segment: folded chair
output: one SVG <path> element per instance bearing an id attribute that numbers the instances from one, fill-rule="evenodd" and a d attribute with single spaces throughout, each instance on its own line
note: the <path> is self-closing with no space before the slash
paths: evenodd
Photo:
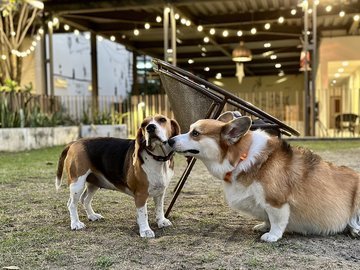
<path id="1" fill-rule="evenodd" d="M 255 129 L 260 128 L 269 130 L 279 135 L 283 134 L 289 136 L 300 136 L 299 132 L 283 123 L 279 120 L 246 101 L 209 82 L 198 77 L 189 72 L 158 59 L 153 59 L 154 71 L 158 73 L 165 91 L 167 95 L 176 120 L 178 121 L 182 131 L 188 130 L 191 124 L 200 119 L 209 118 L 216 119 L 221 113 L 225 106 L 231 106 L 234 110 L 238 110 L 244 115 L 249 115 L 254 119 L 251 129 Z M 187 166 L 175 188 L 173 197 L 166 212 L 165 216 L 168 217 L 195 163 L 196 158 L 189 158 Z"/>

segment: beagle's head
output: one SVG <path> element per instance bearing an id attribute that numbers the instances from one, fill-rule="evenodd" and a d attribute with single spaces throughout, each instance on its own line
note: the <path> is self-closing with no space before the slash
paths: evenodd
<path id="1" fill-rule="evenodd" d="M 180 134 L 180 127 L 176 120 L 167 117 L 163 115 L 153 115 L 155 116 L 150 116 L 144 119 L 139 129 L 138 130 L 135 142 L 134 159 L 134 165 L 137 159 L 136 158 L 143 147 L 147 147 L 150 149 L 154 149 L 158 145 L 166 144 L 170 138 Z M 145 141 L 145 146 L 142 145 Z"/>
<path id="2" fill-rule="evenodd" d="M 170 138 L 180 134 L 180 129 L 179 125 L 176 120 L 169 118 L 163 115 L 153 115 L 155 116 L 150 116 L 144 119 L 138 131 L 137 139 L 144 141 L 147 147 L 154 147 L 159 144 L 165 144 Z"/>

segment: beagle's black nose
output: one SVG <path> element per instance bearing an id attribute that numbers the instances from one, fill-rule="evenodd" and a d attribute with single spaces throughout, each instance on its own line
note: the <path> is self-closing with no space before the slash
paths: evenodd
<path id="1" fill-rule="evenodd" d="M 153 124 L 149 124 L 146 128 L 147 132 L 151 133 L 155 132 L 156 128 L 157 127 Z"/>
<path id="2" fill-rule="evenodd" d="M 168 141 L 169 146 L 172 147 L 173 147 L 174 143 L 175 145 L 175 140 L 172 138 L 171 137 Z"/>

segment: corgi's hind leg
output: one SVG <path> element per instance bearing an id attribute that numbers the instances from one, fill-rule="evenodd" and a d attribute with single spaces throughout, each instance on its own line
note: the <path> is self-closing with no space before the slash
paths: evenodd
<path id="1" fill-rule="evenodd" d="M 70 189 L 70 197 L 67 205 L 69 210 L 71 222 L 71 229 L 73 230 L 77 230 L 85 228 L 85 224 L 80 221 L 79 218 L 77 209 L 78 203 L 82 194 L 84 193 L 86 179 L 90 172 L 90 170 L 83 175 L 78 177 L 77 180 L 72 182 L 69 187 Z"/>
<path id="2" fill-rule="evenodd" d="M 348 226 L 350 230 L 350 234 L 354 237 L 360 237 L 360 211 L 359 209 L 358 213 L 353 216 L 350 220 L 348 224 Z"/>

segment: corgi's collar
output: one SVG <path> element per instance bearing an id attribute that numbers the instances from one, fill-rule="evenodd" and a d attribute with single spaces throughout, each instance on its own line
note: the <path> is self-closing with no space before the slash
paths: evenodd
<path id="1" fill-rule="evenodd" d="M 231 179 L 233 172 L 241 162 L 245 160 L 247 158 L 248 154 L 246 152 L 242 154 L 241 155 L 239 160 L 232 171 L 230 171 L 226 172 L 226 173 L 223 180 L 226 182 L 227 182 L 231 183 Z"/>

